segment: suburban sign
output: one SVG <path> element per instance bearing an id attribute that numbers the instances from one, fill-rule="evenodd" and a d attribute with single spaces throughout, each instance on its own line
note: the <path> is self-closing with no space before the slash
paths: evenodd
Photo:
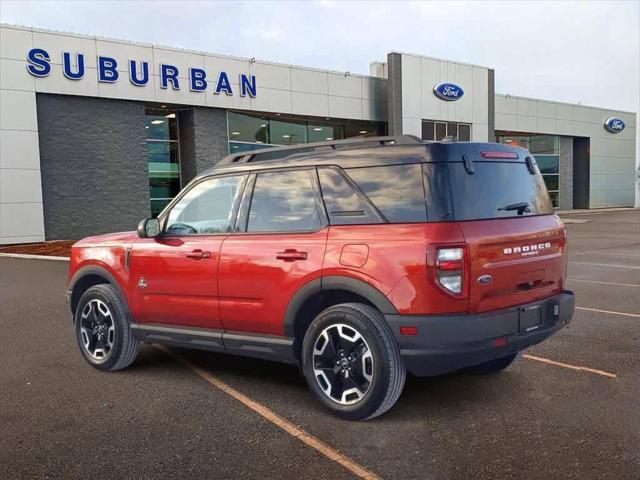
<path id="1" fill-rule="evenodd" d="M 441 83 L 434 86 L 433 90 L 435 95 L 440 98 L 447 101 L 455 101 L 460 99 L 464 94 L 464 90 L 459 86 L 452 83 Z"/>
<path id="2" fill-rule="evenodd" d="M 604 126 L 606 130 L 612 133 L 618 133 L 624 130 L 625 126 L 625 122 L 623 120 L 613 117 L 606 119 Z"/>
<path id="3" fill-rule="evenodd" d="M 160 87 L 166 89 L 180 90 L 186 82 L 190 90 L 196 92 L 205 92 L 211 83 L 214 94 L 234 95 L 232 83 L 227 73 L 221 70 L 213 81 L 204 69 L 193 67 L 188 69 L 187 79 L 179 78 L 180 73 L 177 66 L 166 64 L 159 64 L 157 74 L 159 75 Z M 50 55 L 46 50 L 39 48 L 32 48 L 27 55 L 27 69 L 30 74 L 37 77 L 47 77 L 51 72 L 52 68 Z M 62 56 L 62 67 L 64 76 L 70 80 L 79 81 L 85 76 L 85 55 L 81 53 L 72 54 L 65 51 Z M 119 81 L 121 74 L 118 62 L 115 58 L 103 56 L 97 56 L 97 73 L 98 81 L 104 83 L 113 83 Z M 149 83 L 150 75 L 149 62 L 144 61 L 128 60 L 128 73 L 122 73 L 128 76 L 130 83 L 138 87 L 144 87 Z M 256 79 L 255 75 L 240 74 L 238 81 L 240 96 L 256 97 L 257 91 Z"/>

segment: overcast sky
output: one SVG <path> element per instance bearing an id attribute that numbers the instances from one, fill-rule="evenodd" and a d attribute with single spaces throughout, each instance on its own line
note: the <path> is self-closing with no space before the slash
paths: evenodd
<path id="1" fill-rule="evenodd" d="M 329 69 L 367 74 L 370 60 L 385 60 L 388 51 L 404 51 L 495 67 L 497 92 L 634 111 L 638 111 L 640 99 L 640 0 L 605 2 L 454 2 L 350 2 L 328 1 L 306 2 L 99 2 L 37 2 L 0 0 L 1 22 L 109 37 Z"/>

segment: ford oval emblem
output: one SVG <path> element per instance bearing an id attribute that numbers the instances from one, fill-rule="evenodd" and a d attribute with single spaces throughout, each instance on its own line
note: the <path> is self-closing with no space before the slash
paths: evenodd
<path id="1" fill-rule="evenodd" d="M 604 126 L 606 130 L 612 133 L 618 133 L 624 130 L 625 126 L 626 126 L 624 121 L 615 117 L 611 117 L 605 121 Z"/>
<path id="2" fill-rule="evenodd" d="M 455 101 L 460 99 L 464 94 L 464 90 L 459 86 L 452 83 L 441 83 L 434 86 L 433 90 L 435 95 L 441 99 L 448 101 Z"/>
<path id="3" fill-rule="evenodd" d="M 482 285 L 486 285 L 492 282 L 493 279 L 491 275 L 483 275 L 479 277 L 478 276 L 477 282 Z"/>

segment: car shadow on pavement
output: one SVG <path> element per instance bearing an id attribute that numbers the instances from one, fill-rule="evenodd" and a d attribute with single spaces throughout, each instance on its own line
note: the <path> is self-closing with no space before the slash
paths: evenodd
<path id="1" fill-rule="evenodd" d="M 514 366 L 498 374 L 482 375 L 460 372 L 435 377 L 419 378 L 408 374 L 404 390 L 396 406 L 380 418 L 372 421 L 410 421 L 419 418 L 423 421 L 465 414 L 474 409 L 483 409 L 505 401 L 505 392 L 526 392 L 529 388 L 528 382 L 518 366 Z M 276 407 L 279 412 L 286 416 L 290 411 L 301 409 L 314 415 L 323 413 L 332 417 L 310 394 L 305 380 L 296 366 L 283 364 L 245 357 L 194 350 L 172 348 L 176 353 L 254 399 L 267 405 Z M 184 368 L 164 352 L 146 344 L 141 349 L 133 368 L 137 373 L 149 370 Z"/>

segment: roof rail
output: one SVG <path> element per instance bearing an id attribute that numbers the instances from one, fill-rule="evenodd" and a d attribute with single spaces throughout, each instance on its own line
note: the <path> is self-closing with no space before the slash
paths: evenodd
<path id="1" fill-rule="evenodd" d="M 275 147 L 269 147 L 257 150 L 242 152 L 225 156 L 216 166 L 246 163 L 264 160 L 269 160 L 282 159 L 295 154 L 321 150 L 333 150 L 344 147 L 344 148 L 363 146 L 367 144 L 375 145 L 402 144 L 419 144 L 423 143 L 421 139 L 412 135 L 399 135 L 397 136 L 365 137 L 360 137 L 340 140 L 317 142 L 287 146 Z"/>

